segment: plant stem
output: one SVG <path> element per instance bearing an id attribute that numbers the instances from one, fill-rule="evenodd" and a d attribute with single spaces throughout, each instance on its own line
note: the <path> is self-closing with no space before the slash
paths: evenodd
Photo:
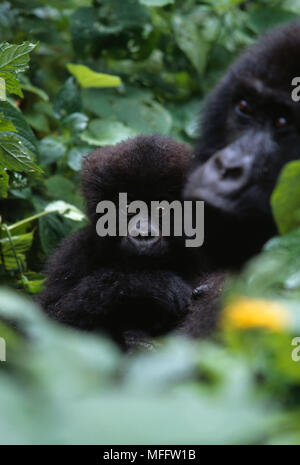
<path id="1" fill-rule="evenodd" d="M 6 226 L 7 230 L 11 230 L 16 228 L 22 225 L 32 221 L 50 213 L 53 213 L 53 211 L 44 211 L 42 212 L 41 212 L 19 221 L 9 226 Z"/>

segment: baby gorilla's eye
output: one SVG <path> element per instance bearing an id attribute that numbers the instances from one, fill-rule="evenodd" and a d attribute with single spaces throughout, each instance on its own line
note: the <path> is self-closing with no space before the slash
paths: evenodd
<path id="1" fill-rule="evenodd" d="M 286 118 L 284 117 L 278 117 L 275 121 L 274 123 L 277 129 L 278 128 L 282 128 L 287 126 L 288 122 Z"/>
<path id="2" fill-rule="evenodd" d="M 247 116 L 251 114 L 251 110 L 249 105 L 247 101 L 243 99 L 237 103 L 236 108 L 237 113 L 245 115 L 247 115 Z"/>

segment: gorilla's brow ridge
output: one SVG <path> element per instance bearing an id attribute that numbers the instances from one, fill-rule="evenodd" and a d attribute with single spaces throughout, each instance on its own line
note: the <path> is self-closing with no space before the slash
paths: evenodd
<path id="1" fill-rule="evenodd" d="M 240 76 L 237 88 L 237 93 L 240 93 L 242 89 L 245 93 L 249 92 L 251 95 L 256 94 L 258 98 L 264 97 L 262 98 L 272 99 L 274 103 L 283 104 L 283 105 L 292 106 L 293 102 L 291 98 L 291 94 L 292 88 L 286 91 L 283 91 L 279 89 L 272 88 L 267 85 L 257 78 L 252 78 L 248 76 Z M 245 99 L 247 96 L 245 94 Z"/>

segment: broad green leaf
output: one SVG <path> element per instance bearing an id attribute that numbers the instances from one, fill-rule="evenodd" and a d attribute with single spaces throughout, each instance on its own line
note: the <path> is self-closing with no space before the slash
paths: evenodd
<path id="1" fill-rule="evenodd" d="M 7 196 L 8 184 L 9 180 L 9 176 L 5 170 L 1 167 L 0 168 L 0 198 L 6 198 Z"/>
<path id="2" fill-rule="evenodd" d="M 282 8 L 286 11 L 291 11 L 297 14 L 300 14 L 300 0 L 283 0 L 282 4 Z"/>
<path id="3" fill-rule="evenodd" d="M 151 92 L 138 89 L 128 88 L 123 96 L 113 90 L 102 91 L 97 89 L 90 89 L 84 92 L 83 99 L 84 107 L 99 117 L 104 119 L 117 121 L 122 123 L 138 133 L 152 133 L 169 134 L 172 126 L 172 118 L 169 112 L 160 104 L 154 99 Z"/>
<path id="4" fill-rule="evenodd" d="M 61 122 L 63 127 L 72 133 L 76 135 L 80 132 L 86 129 L 88 122 L 88 118 L 85 114 L 76 112 L 78 113 L 72 113 L 63 118 Z"/>
<path id="5" fill-rule="evenodd" d="M 16 132 L 16 129 L 11 121 L 8 120 L 4 118 L 4 115 L 0 113 L 0 131 L 3 132 Z"/>
<path id="6" fill-rule="evenodd" d="M 77 85 L 76 85 L 73 77 L 69 77 L 62 86 L 59 91 L 54 100 L 53 108 L 54 112 L 57 117 L 64 117 L 67 115 L 74 113 L 78 113 L 82 111 L 82 106 L 81 95 Z"/>
<path id="7" fill-rule="evenodd" d="M 52 136 L 48 136 L 40 141 L 39 145 L 40 163 L 43 165 L 47 165 L 53 163 L 57 161 L 64 156 L 66 150 L 66 146 L 56 138 Z"/>
<path id="8" fill-rule="evenodd" d="M 28 150 L 24 146 L 21 140 L 15 135 L 3 132 L 0 135 L 0 166 L 7 169 L 22 172 L 41 172 L 41 170 L 34 162 L 30 156 Z"/>
<path id="9" fill-rule="evenodd" d="M 235 7 L 243 2 L 243 0 L 208 0 L 207 3 L 213 6 L 214 10 L 218 12 L 219 14 L 223 14 Z"/>
<path id="10" fill-rule="evenodd" d="M 267 29 L 272 28 L 287 22 L 291 21 L 296 20 L 296 14 L 289 11 L 285 11 L 281 9 L 274 7 L 270 7 L 263 5 L 250 13 L 247 20 L 247 25 L 255 34 L 260 34 Z"/>
<path id="11" fill-rule="evenodd" d="M 18 268 L 18 265 L 16 261 L 15 254 L 16 253 L 18 259 L 23 267 L 25 264 L 25 254 L 30 248 L 32 244 L 33 238 L 33 231 L 25 234 L 14 236 L 11 237 L 13 244 L 13 249 L 10 240 L 7 236 L 1 239 L 0 240 L 0 244 L 1 252 L 0 263 L 2 263 L 7 270 L 13 270 Z"/>
<path id="12" fill-rule="evenodd" d="M 91 145 L 100 146 L 108 145 L 112 145 L 117 143 L 128 138 L 133 137 L 136 133 L 135 131 L 121 123 L 116 121 L 109 121 L 105 120 L 95 119 L 89 125 L 88 130 L 81 135 L 81 139 Z"/>
<path id="13" fill-rule="evenodd" d="M 56 201 L 48 204 L 45 209 L 45 211 L 50 212 L 57 212 L 64 217 L 70 219 L 74 221 L 81 221 L 85 218 L 85 214 L 78 209 L 78 208 L 61 200 L 60 201 Z"/>
<path id="14" fill-rule="evenodd" d="M 1 101 L 0 104 L 0 112 L 4 118 L 10 121 L 14 126 L 17 131 L 17 134 L 11 134 L 16 136 L 26 148 L 31 156 L 37 157 L 38 152 L 37 147 L 37 141 L 35 136 L 33 132 L 20 111 L 13 105 L 8 102 Z"/>
<path id="15" fill-rule="evenodd" d="M 42 113 L 38 113 L 35 111 L 30 111 L 28 112 L 24 112 L 23 114 L 28 124 L 36 130 L 40 132 L 48 133 L 50 130 L 50 126 L 47 117 Z"/>
<path id="16" fill-rule="evenodd" d="M 34 86 L 27 77 L 28 76 L 22 76 L 21 83 L 20 82 L 21 89 L 26 90 L 24 91 L 30 92 L 38 96 L 44 101 L 48 102 L 49 101 L 49 97 L 46 92 L 38 87 Z"/>
<path id="17" fill-rule="evenodd" d="M 4 72 L 16 73 L 25 71 L 27 69 L 29 60 L 29 53 L 33 51 L 37 47 L 37 43 L 31 43 L 27 41 L 19 45 L 17 45 L 6 43 L 2 43 L 0 46 L 0 72 L 6 71 Z"/>
<path id="18" fill-rule="evenodd" d="M 200 75 L 202 74 L 205 68 L 207 60 L 207 56 L 210 45 L 202 38 L 198 30 L 196 25 L 192 22 L 190 17 L 185 17 L 181 15 L 174 15 L 173 20 L 173 25 L 175 37 L 178 46 L 185 54 L 194 66 Z"/>
<path id="19" fill-rule="evenodd" d="M 82 199 L 80 193 L 78 189 L 78 185 L 73 182 L 69 179 L 62 175 L 58 174 L 52 176 L 45 180 L 46 192 L 47 196 L 51 199 L 56 200 L 63 200 L 69 204 L 73 204 L 78 207 L 82 207 Z"/>
<path id="20" fill-rule="evenodd" d="M 59 204 L 54 206 L 50 204 L 49 211 L 54 212 L 39 218 L 39 232 L 41 243 L 42 249 L 44 253 L 48 255 L 52 253 L 58 246 L 62 239 L 71 233 L 74 229 L 74 225 L 80 223 L 64 217 L 58 213 L 60 207 L 62 212 L 67 214 L 69 210 L 64 204 L 66 204 L 62 201 L 63 205 Z"/>
<path id="21" fill-rule="evenodd" d="M 37 294 L 43 290 L 45 280 L 44 275 L 33 272 L 25 272 L 22 277 L 22 280 L 19 280 L 19 284 L 23 286 L 28 293 L 32 294 Z"/>
<path id="22" fill-rule="evenodd" d="M 20 111 L 8 102 L 0 101 L 0 111 L 1 119 L 7 120 L 9 125 L 5 131 L 0 132 L 0 166 L 12 170 L 29 172 L 27 171 L 37 172 L 41 172 L 41 170 L 35 163 L 33 157 L 37 156 L 37 148 L 35 136 Z"/>
<path id="23" fill-rule="evenodd" d="M 91 152 L 91 148 L 87 145 L 81 145 L 83 146 L 78 146 L 71 149 L 68 155 L 68 165 L 72 170 L 76 171 L 80 171 L 82 167 L 82 165 L 83 157 Z"/>
<path id="24" fill-rule="evenodd" d="M 278 229 L 281 234 L 285 234 L 300 225 L 300 161 L 294 161 L 287 164 L 283 169 L 281 173 L 275 189 L 272 195 L 271 200 L 272 210 Z"/>
<path id="25" fill-rule="evenodd" d="M 171 4 L 174 4 L 174 0 L 139 0 L 141 4 L 142 4 L 149 7 L 160 7 Z"/>
<path id="26" fill-rule="evenodd" d="M 30 280 L 22 281 L 22 285 L 23 284 L 25 289 L 31 294 L 37 294 L 41 292 L 43 290 L 44 286 L 45 279 L 44 278 L 42 279 Z"/>
<path id="27" fill-rule="evenodd" d="M 122 83 L 119 77 L 101 73 L 96 72 L 83 65 L 79 65 L 68 63 L 67 67 L 70 73 L 76 78 L 79 83 L 83 88 L 96 87 L 104 88 L 109 87 L 119 87 Z"/>
<path id="28" fill-rule="evenodd" d="M 20 84 L 17 78 L 12 73 L 3 71 L 0 71 L 0 78 L 5 80 L 5 88 L 6 94 L 11 93 L 15 94 L 22 98 L 24 97 Z"/>

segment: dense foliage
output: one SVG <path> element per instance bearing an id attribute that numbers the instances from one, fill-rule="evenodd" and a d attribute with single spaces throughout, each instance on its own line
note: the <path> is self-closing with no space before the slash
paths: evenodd
<path id="1" fill-rule="evenodd" d="M 159 132 L 193 144 L 197 133 L 198 115 L 208 92 L 243 47 L 253 42 L 257 35 L 269 27 L 300 17 L 300 0 L 255 1 L 227 0 L 81 0 L 16 0 L 0 2 L 0 280 L 7 286 L 0 289 L 0 336 L 6 340 L 6 362 L 0 365 L 0 443 L 188 443 L 300 443 L 300 364 L 295 337 L 300 336 L 300 228 L 300 161 L 286 166 L 272 197 L 273 212 L 282 236 L 271 240 L 260 255 L 249 263 L 241 274 L 229 282 L 224 297 L 224 310 L 217 342 L 191 342 L 172 337 L 162 340 L 152 353 L 124 356 L 105 339 L 67 329 L 47 320 L 26 294 L 37 294 L 43 286 L 42 264 L 61 239 L 84 224 L 85 218 L 79 186 L 79 172 L 83 156 L 98 146 L 114 143 L 134 134 Z M 18 332 L 6 324 L 7 319 L 16 321 Z"/>

